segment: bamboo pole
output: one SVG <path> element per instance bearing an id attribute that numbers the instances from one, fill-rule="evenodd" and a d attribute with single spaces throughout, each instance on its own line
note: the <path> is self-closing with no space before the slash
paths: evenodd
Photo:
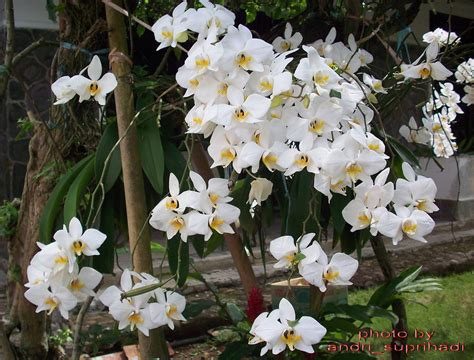
<path id="1" fill-rule="evenodd" d="M 239 235 L 236 233 L 234 234 L 224 234 L 224 239 L 233 259 L 234 264 L 238 272 L 244 289 L 247 295 L 248 296 L 253 288 L 259 288 L 259 286 L 249 259 L 242 245 Z M 192 159 L 194 166 L 197 171 L 203 178 L 207 182 L 214 177 L 204 150 L 200 143 L 195 143 L 192 152 Z"/>
<path id="2" fill-rule="evenodd" d="M 139 235 L 144 222 L 147 218 L 146 200 L 144 190 L 144 184 L 141 166 L 136 125 L 132 125 L 128 131 L 127 135 L 120 144 L 121 158 L 125 196 L 130 249 L 133 249 L 132 254 L 133 269 L 138 272 L 152 273 L 152 262 L 150 244 L 150 233 L 148 227 Z M 134 116 L 134 103 L 131 82 L 131 62 L 128 55 L 127 33 L 123 16 L 106 5 L 106 16 L 108 27 L 108 34 L 112 70 L 119 83 L 114 91 L 119 138 L 125 134 Z M 146 360 L 158 357 L 162 360 L 170 358 L 162 329 L 151 330 L 149 338 L 139 332 L 139 343 L 141 359 Z M 114 0 L 117 5 L 122 6 L 122 0 Z"/>

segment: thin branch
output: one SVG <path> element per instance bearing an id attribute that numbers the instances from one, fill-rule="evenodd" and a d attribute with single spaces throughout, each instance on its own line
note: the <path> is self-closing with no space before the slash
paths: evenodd
<path id="1" fill-rule="evenodd" d="M 133 15 L 130 15 L 128 11 L 115 4 L 108 0 L 102 0 L 103 3 L 107 6 L 128 17 L 148 30 L 152 31 L 152 27 L 148 24 Z"/>
<path id="2" fill-rule="evenodd" d="M 10 68 L 14 68 L 23 58 L 27 56 L 33 51 L 42 46 L 59 46 L 59 42 L 46 40 L 43 38 L 41 38 L 36 41 L 32 43 L 20 52 L 15 55 L 11 63 Z"/>
<path id="3" fill-rule="evenodd" d="M 82 305 L 77 317 L 76 320 L 74 332 L 73 350 L 72 357 L 73 360 L 78 360 L 80 355 L 80 345 L 79 347 L 80 334 L 84 318 L 93 299 L 93 297 L 89 295 Z"/>

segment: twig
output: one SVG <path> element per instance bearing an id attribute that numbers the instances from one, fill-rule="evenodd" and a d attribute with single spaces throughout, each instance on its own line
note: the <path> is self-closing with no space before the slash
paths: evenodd
<path id="1" fill-rule="evenodd" d="M 148 30 L 152 31 L 152 27 L 148 24 L 133 15 L 130 15 L 128 11 L 113 3 L 107 0 L 102 0 L 103 3 L 107 6 L 128 17 L 132 20 L 136 22 Z"/>
<path id="2" fill-rule="evenodd" d="M 82 305 L 80 310 L 76 319 L 74 331 L 74 337 L 72 359 L 74 360 L 78 360 L 80 355 L 80 345 L 79 347 L 80 333 L 81 331 L 84 318 L 93 299 L 93 297 L 89 295 Z"/>

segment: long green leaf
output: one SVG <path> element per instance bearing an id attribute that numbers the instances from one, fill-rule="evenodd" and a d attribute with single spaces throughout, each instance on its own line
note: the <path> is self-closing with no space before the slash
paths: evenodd
<path id="1" fill-rule="evenodd" d="M 39 241 L 42 243 L 47 244 L 51 241 L 52 233 L 57 215 L 58 215 L 64 198 L 71 184 L 84 167 L 91 159 L 93 155 L 90 155 L 80 161 L 75 165 L 65 174 L 61 177 L 50 196 L 43 210 L 40 220 L 40 228 Z"/>
<path id="2" fill-rule="evenodd" d="M 411 150 L 396 140 L 396 139 L 389 135 L 387 135 L 387 139 L 389 144 L 396 152 L 402 159 L 403 161 L 407 162 L 412 165 L 418 167 L 416 168 L 421 168 L 420 164 L 417 157 L 415 156 Z"/>
<path id="3" fill-rule="evenodd" d="M 168 261 L 170 270 L 173 275 L 176 275 L 177 280 L 177 284 L 179 287 L 183 286 L 187 279 L 189 272 L 189 246 L 187 242 L 183 242 L 178 234 L 168 241 Z"/>
<path id="4" fill-rule="evenodd" d="M 84 167 L 74 180 L 70 187 L 66 196 L 64 207 L 64 222 L 67 224 L 73 217 L 77 216 L 77 212 L 86 189 L 92 179 L 94 175 L 94 158 L 91 158 Z"/>
<path id="5" fill-rule="evenodd" d="M 163 192 L 164 171 L 165 165 L 163 147 L 161 142 L 160 131 L 153 116 L 149 116 L 149 112 L 148 118 L 142 125 L 138 127 L 139 147 L 142 167 L 147 177 L 154 189 L 158 194 L 162 194 Z"/>
<path id="6" fill-rule="evenodd" d="M 117 180 L 121 172 L 120 148 L 117 146 L 110 157 L 108 164 L 105 164 L 106 160 L 115 144 L 119 138 L 118 136 L 117 123 L 110 123 L 105 129 L 96 152 L 95 169 L 95 177 L 99 180 L 102 174 L 105 165 L 107 165 L 103 179 L 104 191 L 107 193 L 113 186 Z"/>

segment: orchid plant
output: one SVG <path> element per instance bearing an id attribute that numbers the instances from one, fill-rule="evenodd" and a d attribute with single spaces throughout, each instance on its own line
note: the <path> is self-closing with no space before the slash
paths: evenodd
<path id="1" fill-rule="evenodd" d="M 306 175 L 311 185 L 310 203 L 326 198 L 330 207 L 344 199 L 339 216 L 353 233 L 367 230 L 372 237 L 380 234 L 390 238 L 395 245 L 406 238 L 424 242 L 435 226 L 430 214 L 438 210 L 435 199 L 437 189 L 433 180 L 418 174 L 410 164 L 404 161 L 399 172 L 393 171 L 393 152 L 381 124 L 377 108 L 378 99 L 391 93 L 392 85 L 370 73 L 373 56 L 350 35 L 346 43 L 336 40 L 336 28 L 331 29 L 325 39 L 303 45 L 303 37 L 287 23 L 284 34 L 270 43 L 258 38 L 244 25 L 234 26 L 236 16 L 225 7 L 202 0 L 200 9 L 187 8 L 186 0 L 179 4 L 170 15 L 161 16 L 151 28 L 160 50 L 171 47 L 186 53 L 183 64 L 177 71 L 175 81 L 183 90 L 189 108 L 185 108 L 186 134 L 200 138 L 208 143 L 207 153 L 221 176 L 206 181 L 189 167 L 189 177 L 169 172 L 168 191 L 151 211 L 149 224 L 171 240 L 177 237 L 184 243 L 196 236 L 208 241 L 216 234 L 233 234 L 243 221 L 243 217 L 254 216 L 280 185 Z M 84 264 L 85 257 L 98 255 L 107 235 L 91 228 L 84 232 L 78 219 L 73 217 L 68 226 L 56 232 L 53 242 L 47 245 L 39 244 L 41 251 L 34 257 L 28 270 L 27 299 L 37 306 L 37 311 L 59 311 L 66 319 L 72 309 L 87 296 L 94 296 L 103 275 Z M 396 68 L 399 83 L 422 81 L 439 82 L 439 91 L 435 88 L 423 108 L 423 126 L 419 127 L 413 117 L 399 132 L 407 141 L 431 146 L 436 156 L 451 156 L 457 148 L 449 125 L 462 110 L 459 103 L 474 104 L 474 61 L 470 59 L 459 65 L 455 74 L 457 82 L 465 85 L 466 96 L 459 98 L 448 79 L 454 74 L 442 63 L 441 51 L 447 46 L 456 46 L 460 40 L 458 35 L 439 29 L 423 37 L 428 46 L 416 61 Z M 174 290 L 166 289 L 157 277 L 124 269 L 119 286 L 108 287 L 99 297 L 122 329 L 129 326 L 147 335 L 151 329 L 164 326 L 174 329 L 175 321 L 184 321 L 185 298 Z M 274 267 L 297 273 L 322 293 L 330 286 L 347 286 L 357 270 L 359 261 L 342 252 L 334 253 L 330 259 L 321 246 L 321 227 L 318 223 L 317 232 L 307 231 L 308 220 L 316 215 L 309 211 L 297 237 L 288 232 L 270 242 L 269 251 L 277 261 Z M 315 345 L 322 342 L 328 330 L 312 316 L 297 317 L 288 299 L 282 299 L 277 309 L 259 314 L 249 330 L 249 345 L 264 343 L 261 353 L 279 354 L 285 350 L 312 353 Z M 118 85 L 113 73 L 102 74 L 101 60 L 95 55 L 91 62 L 79 75 L 61 77 L 51 86 L 58 105 L 65 104 L 79 94 L 79 102 L 93 99 L 103 108 L 106 104 L 106 97 Z M 244 207 L 235 206 L 233 187 L 238 176 L 252 180 L 245 191 Z M 191 41 L 192 45 L 186 50 L 183 46 Z M 88 78 L 81 74 L 87 69 Z"/>

